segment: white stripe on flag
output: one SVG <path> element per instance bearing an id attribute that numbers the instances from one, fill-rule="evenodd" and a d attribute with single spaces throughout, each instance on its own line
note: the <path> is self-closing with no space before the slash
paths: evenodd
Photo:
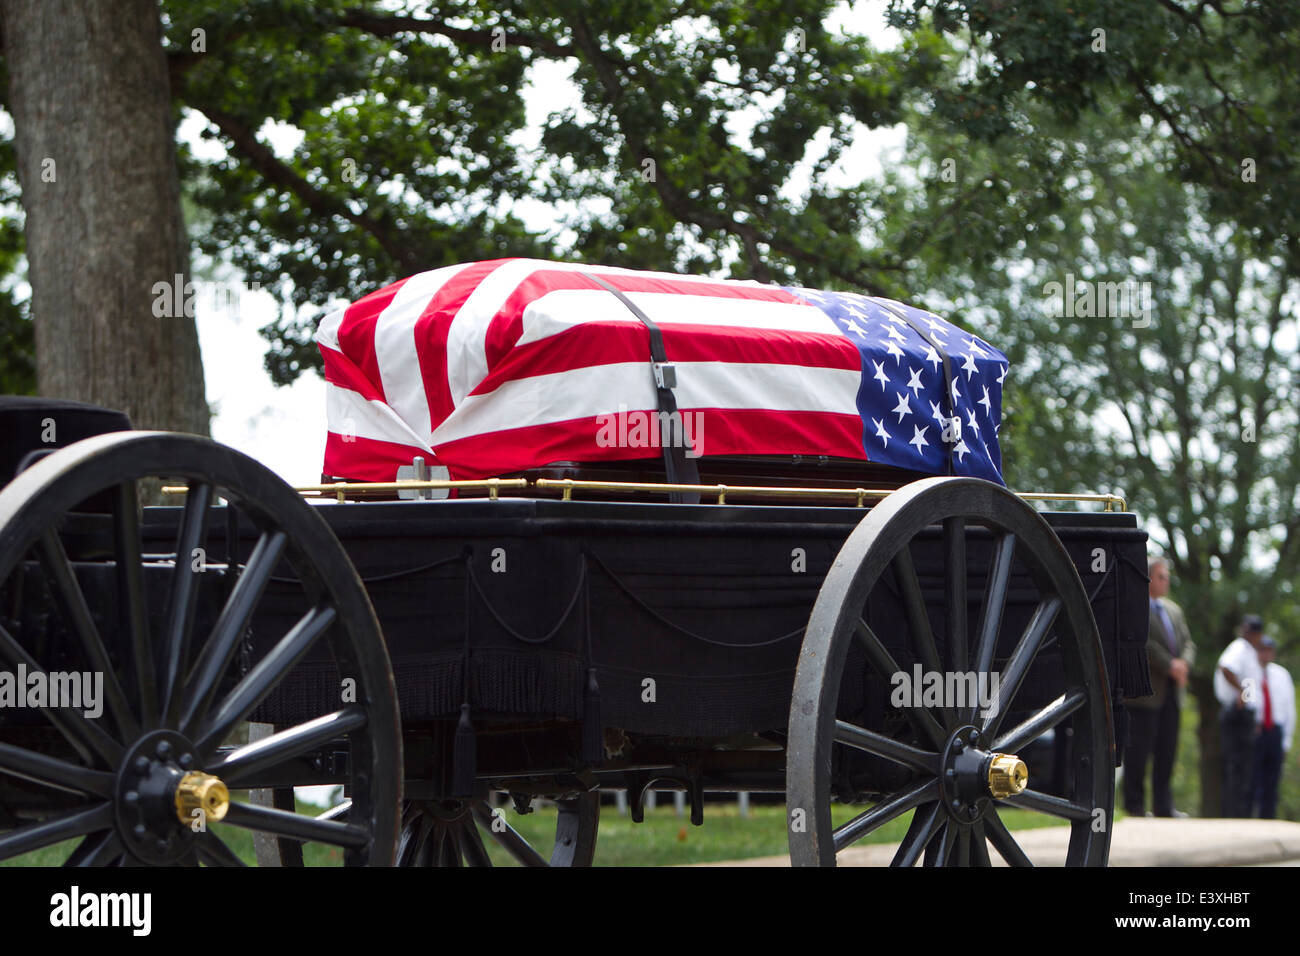
<path id="1" fill-rule="evenodd" d="M 324 316 L 318 325 L 315 338 L 318 343 L 337 352 L 342 352 L 337 335 L 346 311 L 347 305 Z"/>
<path id="2" fill-rule="evenodd" d="M 326 409 L 328 430 L 337 434 L 428 448 L 428 443 L 409 428 L 390 407 L 379 401 L 367 400 L 355 391 L 326 382 Z"/>
<path id="3" fill-rule="evenodd" d="M 491 322 L 520 284 L 537 271 L 589 272 L 594 275 L 625 274 L 641 279 L 659 278 L 680 283 L 696 281 L 706 284 L 719 284 L 721 280 L 665 273 L 529 259 L 520 259 L 507 262 L 482 279 L 457 315 L 451 326 L 447 344 L 448 383 L 454 405 L 458 406 L 488 374 L 485 339 L 487 330 Z M 754 281 L 743 281 L 727 285 L 760 286 Z M 612 299 L 612 294 L 605 292 L 606 297 Z"/>
<path id="4" fill-rule="evenodd" d="M 655 323 L 665 327 L 680 324 L 775 330 L 843 336 L 834 322 L 820 309 L 797 303 L 675 293 L 632 292 L 626 296 Z M 519 345 L 541 340 L 583 323 L 601 321 L 626 321 L 641 325 L 640 321 L 613 294 L 603 290 L 562 290 L 549 293 L 533 301 L 525 308 Z"/>
<path id="5" fill-rule="evenodd" d="M 648 362 L 607 364 L 508 381 L 490 393 L 470 396 L 434 431 L 432 446 L 468 437 L 511 429 L 588 418 L 620 411 L 620 405 L 629 410 L 653 410 L 657 404 Z M 856 398 L 862 377 L 860 371 L 771 364 L 703 362 L 676 363 L 678 383 L 675 392 L 680 410 L 712 408 L 857 414 Z M 755 404 L 755 381 L 763 384 L 760 404 Z"/>
<path id="6" fill-rule="evenodd" d="M 375 327 L 374 348 L 386 399 L 413 431 L 420 436 L 420 444 L 427 443 L 432 427 L 428 398 L 424 386 L 415 336 L 415 326 L 430 301 L 440 288 L 467 265 L 455 265 L 417 274 L 406 281 L 380 315 Z"/>

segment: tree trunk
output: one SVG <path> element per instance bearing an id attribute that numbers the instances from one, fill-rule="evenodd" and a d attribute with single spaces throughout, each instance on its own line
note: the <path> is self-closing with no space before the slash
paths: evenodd
<path id="1" fill-rule="evenodd" d="M 38 390 L 43 395 L 81 400 L 127 411 L 135 426 L 209 434 L 209 418 L 196 325 L 183 306 L 190 263 L 182 216 L 168 75 L 157 0 L 0 0 L 22 203 L 36 337 Z"/>

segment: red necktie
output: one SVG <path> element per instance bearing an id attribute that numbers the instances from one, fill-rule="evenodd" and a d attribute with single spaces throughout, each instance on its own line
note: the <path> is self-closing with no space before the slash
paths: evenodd
<path id="1" fill-rule="evenodd" d="M 1271 705 L 1267 675 L 1262 679 L 1263 701 L 1264 707 L 1262 729 L 1269 730 L 1274 726 L 1271 711 Z"/>

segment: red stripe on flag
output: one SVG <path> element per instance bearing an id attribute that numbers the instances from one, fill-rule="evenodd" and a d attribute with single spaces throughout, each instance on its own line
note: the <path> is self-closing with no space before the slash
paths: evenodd
<path id="1" fill-rule="evenodd" d="M 338 330 L 338 339 L 341 351 L 348 356 L 372 385 L 369 389 L 355 389 L 362 392 L 368 397 L 376 397 L 381 401 L 386 401 L 383 391 L 382 376 L 379 369 L 374 336 L 376 325 L 381 313 L 392 301 L 397 292 L 408 280 L 402 279 L 365 296 L 347 308 Z"/>
<path id="2" fill-rule="evenodd" d="M 435 447 L 439 463 L 447 466 L 455 479 L 477 479 L 563 461 L 605 461 L 660 457 L 660 447 L 601 447 L 596 441 L 603 428 L 608 428 L 608 420 L 603 416 L 494 432 L 446 442 Z M 862 422 L 857 415 L 830 413 L 756 410 L 702 409 L 703 427 L 694 433 L 702 437 L 700 450 L 704 456 L 809 454 L 808 449 L 815 448 L 818 454 L 865 461 Z M 640 414 L 655 415 L 647 410 Z"/>
<path id="3" fill-rule="evenodd" d="M 610 297 L 609 319 L 630 319 L 639 322 L 626 307 L 598 283 L 577 271 L 547 269 L 543 267 L 529 274 L 510 295 L 489 325 L 485 339 L 488 372 L 515 346 L 522 332 L 522 317 L 527 306 L 548 293 L 560 291 L 583 290 L 604 291 Z M 663 293 L 805 305 L 804 301 L 776 287 L 764 286 L 750 287 L 726 284 L 719 280 L 713 282 L 605 272 L 598 266 L 584 270 L 626 293 Z M 648 334 L 642 330 L 643 352 L 648 355 Z"/>
<path id="4" fill-rule="evenodd" d="M 317 343 L 323 359 L 325 381 L 356 392 L 366 399 L 384 402 L 381 382 L 372 380 L 346 355 L 322 344 Z"/>
<path id="5" fill-rule="evenodd" d="M 356 481 L 395 481 L 398 467 L 411 464 L 414 457 L 422 455 L 429 464 L 437 464 L 428 450 L 415 446 L 355 436 L 347 436 L 331 431 L 327 436 L 323 467 L 323 473 L 328 476 Z"/>
<path id="6" fill-rule="evenodd" d="M 414 337 L 426 398 L 428 402 L 432 429 L 436 429 L 455 407 L 450 391 L 447 370 L 447 342 L 449 329 L 458 312 L 485 277 L 511 259 L 499 259 L 474 263 L 459 271 L 435 293 L 415 324 Z"/>
<path id="7" fill-rule="evenodd" d="M 861 371 L 860 352 L 846 337 L 836 334 L 700 325 L 661 326 L 667 356 L 674 362 L 718 362 L 785 365 Z M 595 366 L 619 363 L 644 362 L 649 376 L 649 347 L 645 328 L 629 315 L 629 321 L 587 323 L 509 350 L 471 394 L 486 394 L 513 380 Z"/>

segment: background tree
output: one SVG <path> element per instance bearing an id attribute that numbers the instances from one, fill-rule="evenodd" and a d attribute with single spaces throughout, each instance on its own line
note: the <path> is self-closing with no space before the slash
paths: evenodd
<path id="1" fill-rule="evenodd" d="M 182 221 L 171 108 L 156 0 L 118 0 L 89 4 L 71 0 L 4 0 L 0 4 L 8 96 L 5 104 L 15 120 L 15 162 L 25 216 L 25 247 L 32 293 L 37 385 L 43 394 L 84 400 L 124 409 L 136 425 L 208 433 L 208 420 L 197 334 L 191 315 L 157 315 L 158 282 L 183 293 L 188 267 L 188 249 Z M 27 329 L 21 318 L 11 313 L 3 320 L 9 329 Z"/>
<path id="2" fill-rule="evenodd" d="M 1288 234 L 1269 237 L 1235 218 L 1247 202 L 1224 203 L 1218 191 L 1180 176 L 1178 137 L 1160 135 L 1157 122 L 1098 103 L 1068 121 L 1027 93 L 1001 104 L 1023 137 L 986 142 L 961 121 L 914 123 L 908 151 L 921 176 L 897 176 L 892 205 L 925 203 L 921 221 L 953 224 L 952 242 L 933 241 L 915 264 L 914 277 L 945 300 L 930 303 L 989 335 L 1013 360 L 1001 440 L 1012 487 L 1122 490 L 1174 567 L 1176 596 L 1186 607 L 1200 651 L 1191 684 L 1198 705 L 1202 814 L 1218 815 L 1220 800 L 1218 705 L 1211 686 L 1215 662 L 1244 611 L 1269 614 L 1285 655 L 1297 650 L 1295 588 L 1300 562 L 1300 363 L 1295 312 L 1297 266 Z"/>

